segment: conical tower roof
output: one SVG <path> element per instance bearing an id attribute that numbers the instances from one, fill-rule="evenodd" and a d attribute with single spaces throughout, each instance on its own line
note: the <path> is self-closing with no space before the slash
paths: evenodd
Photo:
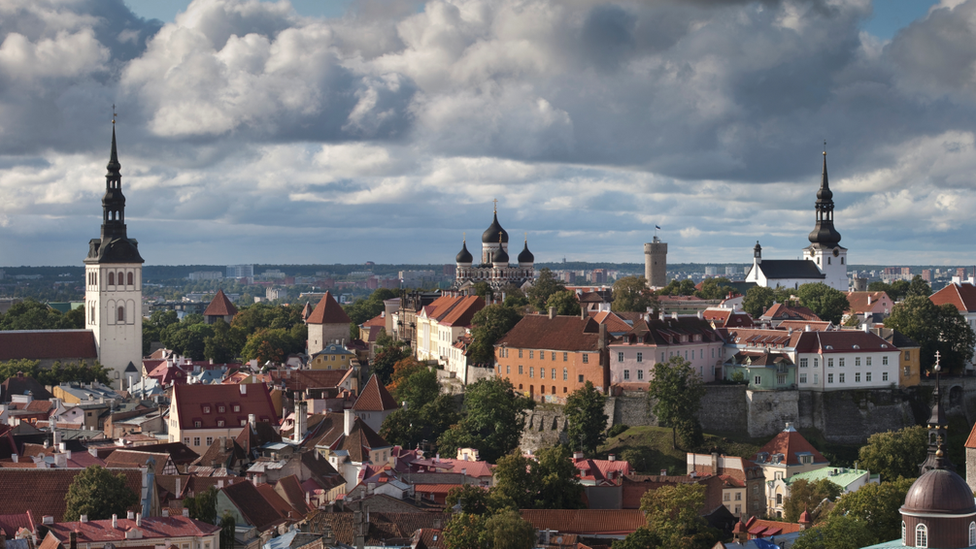
<path id="1" fill-rule="evenodd" d="M 332 297 L 331 293 L 327 291 L 306 321 L 307 324 L 349 324 L 351 320 L 336 300 Z"/>
<path id="2" fill-rule="evenodd" d="M 220 288 L 204 312 L 204 316 L 231 316 L 235 315 L 239 312 L 236 307 L 227 296 L 223 292 Z"/>

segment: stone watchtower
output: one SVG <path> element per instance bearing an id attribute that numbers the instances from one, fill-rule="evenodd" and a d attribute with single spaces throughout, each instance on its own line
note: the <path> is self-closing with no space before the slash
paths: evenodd
<path id="1" fill-rule="evenodd" d="M 667 285 L 667 243 L 662 242 L 657 236 L 654 236 L 652 242 L 644 244 L 645 264 L 645 277 L 650 287 L 663 287 Z"/>

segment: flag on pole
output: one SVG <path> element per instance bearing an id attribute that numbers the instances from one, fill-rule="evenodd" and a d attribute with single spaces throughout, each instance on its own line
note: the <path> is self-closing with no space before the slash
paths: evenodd
<path id="1" fill-rule="evenodd" d="M 661 227 L 657 225 L 655 225 L 655 227 L 657 230 L 661 230 Z"/>

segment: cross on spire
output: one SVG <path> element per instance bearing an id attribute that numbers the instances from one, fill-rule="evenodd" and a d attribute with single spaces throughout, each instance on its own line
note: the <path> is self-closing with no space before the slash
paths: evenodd
<path id="1" fill-rule="evenodd" d="M 497 213 L 497 205 L 498 201 L 497 199 L 493 199 L 493 212 L 496 213 Z"/>
<path id="2" fill-rule="evenodd" d="M 113 102 L 112 107 L 112 122 L 113 126 L 115 125 L 117 116 L 116 107 L 116 106 Z"/>

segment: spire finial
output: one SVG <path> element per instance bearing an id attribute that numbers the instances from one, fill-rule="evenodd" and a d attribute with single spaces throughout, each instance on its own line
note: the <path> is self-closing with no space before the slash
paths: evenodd
<path id="1" fill-rule="evenodd" d="M 114 128 L 114 124 L 115 126 L 117 116 L 116 107 L 116 106 L 113 102 L 112 107 L 112 123 Z"/>
<path id="2" fill-rule="evenodd" d="M 461 233 L 463 234 L 463 243 L 466 243 L 466 232 Z"/>
<path id="3" fill-rule="evenodd" d="M 823 155 L 826 156 L 826 150 L 827 142 L 828 141 L 824 140 L 823 145 Z"/>
<path id="4" fill-rule="evenodd" d="M 527 242 L 527 232 L 524 232 L 524 240 L 526 244 Z"/>
<path id="5" fill-rule="evenodd" d="M 497 205 L 498 201 L 497 199 L 493 199 L 493 213 L 497 214 Z"/>

